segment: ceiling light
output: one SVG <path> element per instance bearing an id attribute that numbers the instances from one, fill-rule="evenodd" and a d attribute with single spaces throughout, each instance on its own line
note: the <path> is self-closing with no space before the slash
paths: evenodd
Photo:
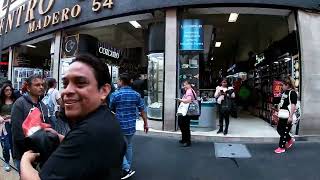
<path id="1" fill-rule="evenodd" d="M 275 61 L 274 64 L 279 64 L 279 62 L 277 61 Z"/>
<path id="2" fill-rule="evenodd" d="M 33 48 L 38 48 L 36 46 L 32 45 L 25 45 L 28 47 Z"/>
<path id="3" fill-rule="evenodd" d="M 215 60 L 213 59 L 215 58 L 211 57 L 211 61 Z"/>
<path id="4" fill-rule="evenodd" d="M 231 13 L 229 17 L 228 23 L 229 22 L 236 22 L 238 18 L 239 14 L 237 13 Z"/>
<path id="5" fill-rule="evenodd" d="M 216 42 L 215 45 L 215 47 L 219 48 L 220 46 L 221 48 L 222 42 Z"/>
<path id="6" fill-rule="evenodd" d="M 130 24 L 136 28 L 141 28 L 142 26 L 136 21 L 129 21 Z"/>
<path id="7" fill-rule="evenodd" d="M 284 58 L 285 62 L 291 61 L 291 58 L 287 57 L 288 58 Z"/>

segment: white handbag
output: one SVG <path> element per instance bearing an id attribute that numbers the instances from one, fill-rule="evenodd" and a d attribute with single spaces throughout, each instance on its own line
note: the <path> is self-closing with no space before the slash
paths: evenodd
<path id="1" fill-rule="evenodd" d="M 284 109 L 280 109 L 278 113 L 278 117 L 281 119 L 288 119 L 290 115 L 290 112 L 288 110 Z"/>
<path id="2" fill-rule="evenodd" d="M 278 118 L 283 119 L 288 119 L 290 115 L 290 111 L 288 111 L 291 110 L 291 99 L 290 101 L 291 90 L 289 93 L 289 98 L 288 96 L 289 100 L 289 103 L 288 108 L 290 110 L 283 109 L 280 109 L 278 112 Z"/>
<path id="3" fill-rule="evenodd" d="M 185 103 L 181 102 L 179 106 L 177 111 L 177 115 L 187 116 L 185 115 L 187 114 L 189 107 L 190 103 Z"/>

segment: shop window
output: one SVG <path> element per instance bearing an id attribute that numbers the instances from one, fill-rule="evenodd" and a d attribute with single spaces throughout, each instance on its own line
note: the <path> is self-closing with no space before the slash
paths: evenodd
<path id="1" fill-rule="evenodd" d="M 9 58 L 9 54 L 8 50 L 4 50 L 2 55 L 2 59 L 0 61 L 0 85 L 3 84 L 4 81 L 8 80 L 8 70 Z"/>
<path id="2" fill-rule="evenodd" d="M 184 9 L 179 15 L 179 58 L 178 81 L 181 89 L 183 81 L 189 80 L 201 99 L 202 105 L 205 109 L 201 115 L 199 120 L 192 121 L 192 125 L 196 127 L 212 128 L 216 128 L 216 110 L 209 110 L 208 106 L 214 109 L 216 101 L 214 97 L 214 92 L 222 77 L 228 77 L 229 85 L 233 87 L 237 97 L 236 99 L 239 109 L 263 119 L 267 122 L 271 124 L 272 108 L 277 104 L 274 100 L 272 86 L 274 81 L 279 80 L 285 75 L 289 74 L 296 79 L 296 87 L 299 88 L 300 82 L 299 61 L 294 57 L 298 57 L 297 35 L 294 30 L 295 28 L 289 27 L 288 24 L 295 25 L 294 22 L 287 23 L 293 19 L 289 17 L 292 11 L 288 10 L 275 11 L 275 10 L 261 9 L 258 14 L 257 8 L 193 8 L 189 9 Z M 243 87 L 249 89 L 249 96 L 244 97 L 240 92 Z M 182 89 L 178 91 L 178 96 L 182 95 Z"/>
<path id="3" fill-rule="evenodd" d="M 34 74 L 41 74 L 44 78 L 48 77 L 52 77 L 52 62 L 53 64 L 51 53 L 51 48 L 53 39 L 49 39 L 44 41 L 36 42 L 31 42 L 25 43 L 15 47 L 14 50 L 12 69 L 13 75 L 12 80 L 14 88 L 21 89 L 24 82 L 26 78 Z"/>
<path id="4" fill-rule="evenodd" d="M 132 77 L 133 82 L 132 86 L 141 96 L 144 100 L 147 114 L 149 119 L 158 120 L 162 120 L 163 108 L 163 98 L 164 48 L 165 37 L 164 32 L 164 11 L 156 11 L 150 13 L 140 14 L 97 22 L 70 29 L 64 32 L 62 51 L 61 67 L 60 69 L 66 69 L 71 59 L 80 53 L 90 53 L 95 55 L 107 64 L 112 78 L 112 85 L 116 90 L 119 75 L 123 73 L 129 73 Z M 62 70 L 60 76 L 63 77 L 63 70 Z"/>

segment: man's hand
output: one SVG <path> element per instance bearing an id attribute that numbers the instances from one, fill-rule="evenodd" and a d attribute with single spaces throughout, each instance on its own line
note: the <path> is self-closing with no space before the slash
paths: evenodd
<path id="1" fill-rule="evenodd" d="M 144 132 L 147 133 L 148 133 L 149 129 L 148 124 L 146 123 L 144 123 Z"/>
<path id="2" fill-rule="evenodd" d="M 39 153 L 34 153 L 34 152 L 30 150 L 30 151 L 25 152 L 23 156 L 22 157 L 21 162 L 32 164 L 40 155 Z"/>
<path id="3" fill-rule="evenodd" d="M 37 170 L 34 169 L 32 165 L 40 155 L 39 153 L 35 153 L 32 151 L 26 151 L 22 157 L 21 162 L 20 166 L 21 165 L 20 175 L 21 175 L 20 179 L 23 180 L 40 180 L 39 174 Z"/>
<path id="4" fill-rule="evenodd" d="M 11 121 L 10 117 L 9 119 L 5 119 L 4 122 L 5 122 L 8 123 L 6 122 L 10 123 Z"/>

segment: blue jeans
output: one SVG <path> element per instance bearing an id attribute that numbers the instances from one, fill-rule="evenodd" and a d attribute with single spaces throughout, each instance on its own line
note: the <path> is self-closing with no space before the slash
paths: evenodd
<path id="1" fill-rule="evenodd" d="M 125 135 L 124 138 L 126 142 L 127 148 L 126 153 L 123 159 L 123 170 L 127 171 L 131 169 L 132 161 L 133 154 L 132 141 L 133 135 Z"/>
<path id="2" fill-rule="evenodd" d="M 14 159 L 14 164 L 17 169 L 20 175 L 20 164 L 21 160 Z"/>
<path id="3" fill-rule="evenodd" d="M 4 135 L 2 133 L 1 140 L 1 144 L 3 151 L 3 158 L 4 158 L 6 163 L 9 163 L 10 161 L 10 151 L 11 147 L 10 142 L 10 136 L 11 138 L 10 134 Z"/>
<path id="4" fill-rule="evenodd" d="M 57 124 L 57 119 L 55 115 L 51 115 L 49 118 L 50 123 L 49 121 L 50 125 L 51 123 L 52 129 L 56 130 Z"/>

